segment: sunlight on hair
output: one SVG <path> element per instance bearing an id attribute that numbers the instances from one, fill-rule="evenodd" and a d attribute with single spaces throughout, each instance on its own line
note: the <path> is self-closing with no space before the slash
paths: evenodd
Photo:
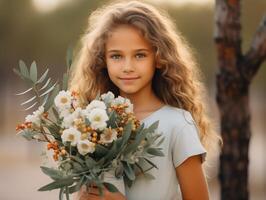
<path id="1" fill-rule="evenodd" d="M 60 6 L 66 3 L 73 2 L 73 0 L 32 0 L 32 2 L 37 11 L 42 12 L 48 12 L 52 11 L 56 9 Z"/>
<path id="2" fill-rule="evenodd" d="M 204 5 L 209 5 L 214 3 L 214 0 L 148 0 L 156 4 L 169 4 L 179 6 L 187 5 L 187 4 Z"/>

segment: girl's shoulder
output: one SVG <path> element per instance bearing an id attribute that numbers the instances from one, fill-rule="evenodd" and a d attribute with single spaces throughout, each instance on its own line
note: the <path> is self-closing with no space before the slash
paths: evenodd
<path id="1" fill-rule="evenodd" d="M 161 126 L 165 126 L 164 125 L 170 128 L 170 127 L 177 128 L 177 129 L 189 124 L 194 126 L 195 122 L 190 112 L 186 110 L 169 105 L 165 105 L 160 109 L 156 111 L 144 120 L 145 123 L 151 122 L 149 123 L 159 120 L 159 124 L 161 124 Z"/>
<path id="2" fill-rule="evenodd" d="M 166 119 L 168 122 L 168 123 L 181 124 L 194 124 L 195 122 L 193 118 L 191 113 L 188 111 L 184 109 L 175 107 L 170 105 L 166 105 L 162 111 L 161 116 L 162 119 Z"/>

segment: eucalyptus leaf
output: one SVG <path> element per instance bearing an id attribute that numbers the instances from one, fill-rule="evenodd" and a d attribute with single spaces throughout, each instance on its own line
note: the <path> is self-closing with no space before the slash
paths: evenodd
<path id="1" fill-rule="evenodd" d="M 63 90 L 67 90 L 68 88 L 68 77 L 67 73 L 64 73 L 63 76 L 62 89 Z"/>
<path id="2" fill-rule="evenodd" d="M 127 177 L 132 181 L 136 180 L 135 179 L 135 174 L 131 166 L 131 165 L 126 162 L 122 162 L 124 169 L 124 171 Z"/>
<path id="3" fill-rule="evenodd" d="M 67 70 L 68 72 L 70 69 L 72 64 L 73 56 L 73 50 L 70 46 L 69 48 L 68 46 L 66 59 L 67 67 L 68 67 Z"/>
<path id="4" fill-rule="evenodd" d="M 59 195 L 59 200 L 63 200 L 64 198 L 63 199 L 64 192 L 64 188 L 60 188 Z"/>
<path id="5" fill-rule="evenodd" d="M 86 156 L 85 159 L 86 166 L 90 169 L 90 168 L 94 167 L 97 163 L 94 159 L 89 156 Z"/>
<path id="6" fill-rule="evenodd" d="M 30 68 L 30 76 L 31 80 L 35 83 L 37 82 L 37 66 L 35 61 L 33 61 Z"/>
<path id="7" fill-rule="evenodd" d="M 148 153 L 155 156 L 164 156 L 163 152 L 158 149 L 159 148 L 153 148 L 151 147 L 146 150 L 147 152 Z"/>
<path id="8" fill-rule="evenodd" d="M 55 97 L 56 97 L 59 92 L 60 88 L 59 90 L 59 85 L 56 85 L 55 88 L 52 89 L 54 89 L 51 95 L 47 101 L 44 107 L 45 112 L 49 110 L 52 105 L 53 105 Z"/>
<path id="9" fill-rule="evenodd" d="M 75 181 L 71 178 L 66 178 L 68 179 L 63 179 L 57 180 L 40 188 L 39 187 L 38 191 L 45 191 L 52 190 L 60 188 L 67 186 L 71 186 L 74 182 Z"/>
<path id="10" fill-rule="evenodd" d="M 56 180 L 64 178 L 64 175 L 62 171 L 51 168 L 45 167 L 46 166 L 42 166 L 40 167 L 43 173 L 44 173 L 53 179 Z"/>
<path id="11" fill-rule="evenodd" d="M 19 63 L 20 72 L 22 75 L 24 77 L 29 79 L 30 78 L 28 69 L 24 61 L 20 60 Z"/>
<path id="12" fill-rule="evenodd" d="M 107 189 L 109 191 L 114 193 L 115 192 L 119 192 L 119 190 L 115 187 L 116 186 L 110 183 L 104 182 L 103 184 Z"/>
<path id="13" fill-rule="evenodd" d="M 80 190 L 80 189 L 85 182 L 86 180 L 85 176 L 82 176 L 78 182 L 73 186 L 69 187 L 69 193 L 71 194 Z"/>

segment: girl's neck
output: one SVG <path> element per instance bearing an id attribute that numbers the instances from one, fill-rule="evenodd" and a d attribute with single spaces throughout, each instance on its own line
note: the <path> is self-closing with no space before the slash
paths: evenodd
<path id="1" fill-rule="evenodd" d="M 130 99 L 131 102 L 134 106 L 134 113 L 147 113 L 152 112 L 158 109 L 164 105 L 164 103 L 157 97 L 153 91 L 144 91 L 146 92 L 142 92 L 135 94 L 130 94 L 120 93 L 120 95 L 126 98 Z"/>

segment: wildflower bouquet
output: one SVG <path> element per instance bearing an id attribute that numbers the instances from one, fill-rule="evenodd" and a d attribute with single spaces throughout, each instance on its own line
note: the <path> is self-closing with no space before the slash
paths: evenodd
<path id="1" fill-rule="evenodd" d="M 139 169 L 146 177 L 152 177 L 141 167 L 140 162 L 148 163 L 152 168 L 157 166 L 149 160 L 154 156 L 163 156 L 160 146 L 164 138 L 157 131 L 158 121 L 147 128 L 137 120 L 133 113 L 133 106 L 128 99 L 121 97 L 116 97 L 110 92 L 100 95 L 94 100 L 85 105 L 80 102 L 79 94 L 74 91 L 68 91 L 66 85 L 68 78 L 68 72 L 64 75 L 62 88 L 56 81 L 53 85 L 50 78 L 47 78 L 48 70 L 37 80 L 37 67 L 34 61 L 29 69 L 22 60 L 19 64 L 19 69 L 14 69 L 15 73 L 18 75 L 30 85 L 30 89 L 18 94 L 22 95 L 34 92 L 34 96 L 22 103 L 22 105 L 32 104 L 26 110 L 36 107 L 39 108 L 31 114 L 26 116 L 25 122 L 17 126 L 18 134 L 29 140 L 35 140 L 47 143 L 47 149 L 53 151 L 53 157 L 57 164 L 57 168 L 52 168 L 41 166 L 42 171 L 53 179 L 53 182 L 40 188 L 39 191 L 44 191 L 56 189 L 60 189 L 59 196 L 59 200 L 63 199 L 64 194 L 68 200 L 70 194 L 76 192 L 85 184 L 89 190 L 90 185 L 96 185 L 102 195 L 102 190 L 105 186 L 110 192 L 115 192 L 119 190 L 124 194 L 123 188 L 105 180 L 104 174 L 111 173 L 115 177 L 122 180 L 130 187 L 136 178 L 135 169 Z"/>

